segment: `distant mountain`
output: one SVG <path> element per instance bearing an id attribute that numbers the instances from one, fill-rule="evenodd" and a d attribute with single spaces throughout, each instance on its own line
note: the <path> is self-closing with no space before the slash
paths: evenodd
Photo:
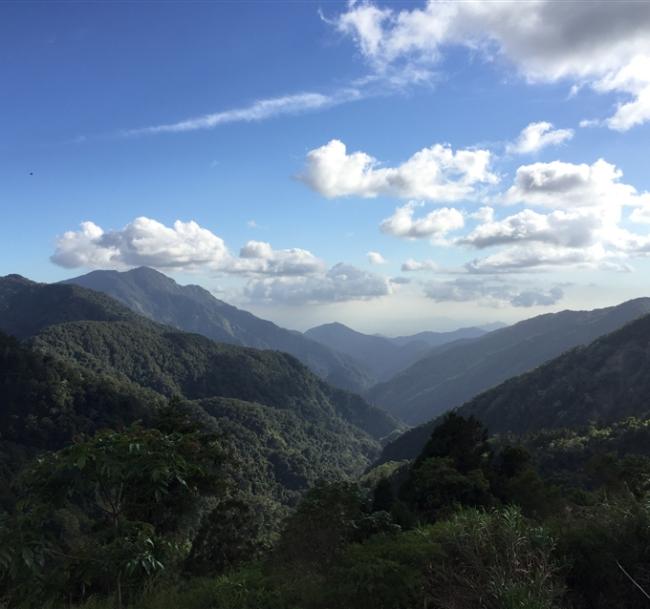
<path id="1" fill-rule="evenodd" d="M 280 505 L 288 505 L 319 478 L 360 473 L 379 453 L 379 439 L 394 432 L 398 425 L 389 415 L 368 405 L 361 397 L 329 386 L 291 355 L 225 344 L 159 324 L 137 314 L 105 295 L 71 284 L 37 284 L 18 276 L 0 277 L 0 332 L 21 337 L 21 345 L 0 333 L 0 488 L 6 472 L 15 472 L 25 451 L 59 448 L 78 433 L 94 431 L 102 427 L 117 427 L 139 420 L 151 422 L 161 406 L 171 398 L 221 436 L 244 467 L 239 483 L 258 496 L 269 496 Z"/>
<path id="2" fill-rule="evenodd" d="M 419 342 L 424 342 L 430 347 L 436 347 L 459 340 L 479 338 L 496 327 L 490 329 L 477 327 L 467 327 L 458 329 L 453 331 L 441 332 L 426 331 L 411 335 L 395 337 L 388 339 L 395 344 L 402 346 L 410 343 Z M 504 327 L 500 323 L 497 327 Z"/>
<path id="3" fill-rule="evenodd" d="M 640 298 L 612 307 L 590 311 L 566 311 L 538 316 L 492 332 L 471 341 L 444 345 L 385 383 L 378 384 L 367 392 L 366 396 L 372 404 L 379 406 L 410 424 L 421 423 L 462 404 L 476 395 L 512 377 L 530 370 L 576 346 L 587 344 L 599 337 L 615 330 L 650 311 L 650 298 Z"/>
<path id="4" fill-rule="evenodd" d="M 501 322 L 496 321 L 498 322 L 493 322 L 485 324 L 480 326 L 481 329 L 486 331 L 489 332 L 509 326 L 508 325 L 508 324 Z"/>
<path id="5" fill-rule="evenodd" d="M 152 320 L 189 332 L 197 333 L 217 341 L 231 344 L 286 352 L 296 357 L 324 380 L 340 388 L 359 393 L 374 383 L 349 357 L 335 352 L 319 343 L 307 338 L 300 333 L 287 330 L 215 298 L 210 292 L 196 285 L 181 286 L 164 274 L 149 268 L 141 267 L 126 272 L 108 271 L 97 271 L 62 282 L 80 286 L 104 293 L 125 305 L 130 309 Z"/>
<path id="6" fill-rule="evenodd" d="M 541 430 L 576 429 L 592 424 L 612 424 L 632 416 L 646 420 L 650 415 L 650 315 L 645 315 L 615 331 L 599 338 L 586 346 L 579 346 L 527 373 L 508 380 L 468 401 L 456 411 L 463 416 L 474 415 L 486 425 L 490 433 L 530 434 Z M 420 453 L 438 422 L 434 419 L 403 434 L 384 448 L 380 462 L 415 458 Z"/>
<path id="7" fill-rule="evenodd" d="M 402 336 L 393 338 L 377 335 L 369 335 L 358 332 L 340 323 L 335 322 L 315 327 L 305 332 L 306 336 L 334 350 L 349 356 L 357 363 L 358 367 L 364 367 L 378 382 L 387 380 L 428 354 L 433 348 L 462 339 L 474 339 L 487 333 L 479 328 L 465 328 L 450 332 L 434 332 L 426 331 L 410 336 Z"/>

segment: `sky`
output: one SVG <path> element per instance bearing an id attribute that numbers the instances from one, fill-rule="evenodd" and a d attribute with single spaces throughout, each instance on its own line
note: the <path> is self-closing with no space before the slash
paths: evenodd
<path id="1" fill-rule="evenodd" d="M 0 275 L 18 273 L 38 281 L 54 282 L 98 269 L 125 270 L 147 264 L 185 283 L 201 284 L 217 297 L 289 328 L 302 329 L 337 320 L 361 331 L 398 334 L 498 321 L 509 322 L 564 309 L 591 309 L 650 294 L 650 171 L 650 2 L 563 1 L 366 2 L 298 1 L 88 1 L 4 2 L 0 6 Z"/>

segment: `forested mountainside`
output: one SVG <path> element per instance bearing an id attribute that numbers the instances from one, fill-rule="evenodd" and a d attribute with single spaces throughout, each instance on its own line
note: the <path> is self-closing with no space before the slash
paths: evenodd
<path id="1" fill-rule="evenodd" d="M 8 337 L 2 336 L 2 413 L 0 417 L 5 483 L 34 451 L 61 448 L 80 434 L 91 434 L 104 428 L 119 429 L 138 421 L 154 426 L 170 399 L 193 420 L 201 421 L 204 430 L 213 430 L 239 466 L 232 476 L 240 487 L 265 505 L 265 533 L 277 526 L 279 519 L 315 481 L 360 473 L 379 452 L 378 439 L 395 431 L 397 425 L 388 415 L 369 406 L 360 397 L 329 386 L 290 355 L 216 343 L 202 336 L 184 333 L 140 317 L 107 296 L 77 286 L 37 284 L 15 276 L 0 279 L 1 330 L 22 336 L 22 345 Z"/>
<path id="2" fill-rule="evenodd" d="M 476 395 L 512 377 L 530 370 L 576 346 L 587 344 L 599 337 L 615 330 L 650 311 L 650 298 L 640 298 L 612 307 L 590 311 L 566 311 L 538 316 L 489 333 L 475 340 L 441 347 L 385 383 L 378 384 L 365 394 L 369 401 L 411 424 L 422 423 L 462 404 Z"/>
<path id="3" fill-rule="evenodd" d="M 90 369 L 109 372 L 169 396 L 178 395 L 191 399 L 216 396 L 255 401 L 277 407 L 338 415 L 361 427 L 365 426 L 376 439 L 389 434 L 397 427 L 391 417 L 365 403 L 361 398 L 330 386 L 316 377 L 295 359 L 287 354 L 217 343 L 198 335 L 180 332 L 137 315 L 104 294 L 72 285 L 51 284 L 36 284 L 20 278 L 11 277 L 0 280 L 0 300 L 8 314 L 0 318 L 0 329 L 9 334 L 18 334 L 40 350 L 68 358 Z M 26 333 L 24 321 L 37 306 L 34 301 L 44 302 L 38 324 L 33 324 L 34 331 Z"/>
<path id="4" fill-rule="evenodd" d="M 360 333 L 340 323 L 329 323 L 306 330 L 305 335 L 329 347 L 334 350 L 352 357 L 358 365 L 366 368 L 377 382 L 386 380 L 423 357 L 435 347 L 458 340 L 476 338 L 487 333 L 479 328 L 465 328 L 450 332 L 423 332 L 416 335 L 391 338 Z"/>
<path id="5" fill-rule="evenodd" d="M 146 267 L 140 267 L 126 272 L 110 271 L 96 271 L 68 280 L 64 283 L 82 286 L 108 295 L 137 313 L 155 321 L 189 332 L 200 334 L 216 341 L 231 344 L 286 352 L 296 357 L 318 375 L 329 383 L 340 388 L 358 393 L 368 388 L 374 381 L 365 370 L 346 355 L 335 352 L 321 344 L 306 337 L 300 333 L 285 329 L 217 299 L 208 291 L 196 285 L 181 286 L 172 279 L 157 271 Z"/>
<path id="6" fill-rule="evenodd" d="M 456 411 L 463 416 L 474 416 L 484 424 L 492 434 L 528 434 L 544 429 L 577 429 L 593 423 L 604 425 L 629 417 L 646 418 L 650 413 L 650 315 L 646 315 L 594 341 L 586 346 L 577 347 L 530 372 L 508 380 L 466 402 Z M 440 419 L 433 420 L 407 431 L 383 448 L 381 462 L 414 458 L 420 451 Z"/>
<path id="7" fill-rule="evenodd" d="M 646 399 L 650 385 L 650 314 L 487 392 L 430 425 L 413 429 L 385 449 L 384 462 L 360 475 L 378 451 L 377 439 L 395 430 L 396 423 L 355 395 L 330 387 L 289 354 L 217 343 L 140 317 L 108 297 L 77 286 L 36 284 L 14 276 L 0 279 L 3 330 L 20 333 L 21 341 L 0 333 L 0 605 L 30 609 L 333 609 L 520 609 L 643 609 L 647 599 L 640 591 L 649 587 L 650 408 Z M 397 450 L 410 438 L 408 453 Z M 438 348 L 451 353 L 457 343 Z"/>

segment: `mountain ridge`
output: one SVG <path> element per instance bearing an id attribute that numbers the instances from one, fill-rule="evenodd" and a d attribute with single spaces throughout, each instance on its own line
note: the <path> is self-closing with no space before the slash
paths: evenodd
<path id="1" fill-rule="evenodd" d="M 545 430 L 564 429 L 576 429 L 590 425 L 606 425 L 631 417 L 643 419 L 650 417 L 650 373 L 650 313 L 625 324 L 621 327 L 596 339 L 587 345 L 580 345 L 530 371 L 514 377 L 476 396 L 454 410 L 462 416 L 474 416 L 483 423 L 491 434 L 515 434 L 520 436 Z M 441 418 L 436 418 L 409 430 L 384 447 L 379 462 L 415 458 L 426 443 Z"/>
<path id="2" fill-rule="evenodd" d="M 463 328 L 449 332 L 440 332 L 424 331 L 411 336 L 402 336 L 393 338 L 377 335 L 370 335 L 359 332 L 339 322 L 333 322 L 313 327 L 306 331 L 305 335 L 338 352 L 344 353 L 360 364 L 365 366 L 378 382 L 385 381 L 416 362 L 435 348 L 456 340 L 477 338 L 487 332 L 479 328 Z"/>
<path id="3" fill-rule="evenodd" d="M 650 298 L 638 298 L 610 307 L 588 311 L 565 311 L 541 315 L 489 333 L 468 343 L 453 344 L 434 351 L 388 381 L 374 386 L 364 394 L 370 402 L 385 409 L 410 424 L 416 425 L 458 406 L 480 393 L 512 377 L 530 370 L 578 345 L 587 344 L 600 336 L 616 330 L 628 322 L 650 312 Z"/>
<path id="4" fill-rule="evenodd" d="M 222 301 L 213 296 L 208 290 L 196 285 L 181 286 L 171 278 L 149 267 L 139 267 L 125 272 L 111 271 L 95 271 L 60 283 L 74 284 L 107 294 L 132 310 L 153 320 L 189 332 L 196 333 L 221 342 L 255 348 L 282 351 L 292 354 L 323 379 L 339 388 L 359 393 L 372 385 L 372 380 L 347 356 L 335 352 L 297 332 L 293 332 Z"/>

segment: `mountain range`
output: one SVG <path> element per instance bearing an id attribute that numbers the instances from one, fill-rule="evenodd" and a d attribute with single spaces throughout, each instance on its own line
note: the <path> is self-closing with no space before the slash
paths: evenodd
<path id="1" fill-rule="evenodd" d="M 650 417 L 650 315 L 645 315 L 585 345 L 576 347 L 529 372 L 509 379 L 497 386 L 478 395 L 461 406 L 456 412 L 465 417 L 472 415 L 485 424 L 491 434 L 513 434 L 523 436 L 544 430 L 575 429 L 595 424 L 610 424 L 631 417 L 642 419 Z M 426 443 L 441 418 L 435 418 L 404 433 L 384 448 L 379 462 L 416 458 Z M 626 314 L 646 304 L 638 301 L 631 301 L 610 309 L 610 313 Z"/>
<path id="2" fill-rule="evenodd" d="M 459 406 L 476 395 L 512 377 L 530 370 L 574 347 L 587 344 L 599 337 L 615 330 L 650 311 L 650 298 L 640 298 L 611 307 L 589 311 L 566 311 L 538 316 L 486 334 L 468 342 L 447 343 L 433 350 L 427 355 L 386 382 L 377 384 L 364 394 L 368 400 L 409 424 L 417 425 L 435 417 L 443 412 Z"/>
<path id="3" fill-rule="evenodd" d="M 410 336 L 391 338 L 360 333 L 340 323 L 336 322 L 315 327 L 305 332 L 306 336 L 338 352 L 348 355 L 360 366 L 364 366 L 370 375 L 378 381 L 385 381 L 422 358 L 436 347 L 459 340 L 475 339 L 487 333 L 487 331 L 477 327 L 463 328 L 449 332 L 423 332 Z"/>
<path id="4" fill-rule="evenodd" d="M 15 275 L 0 278 L 0 332 L 20 339 L 21 343 L 0 334 L 2 375 L 0 465 L 7 463 L 6 471 L 15 470 L 20 454 L 59 447 L 79 433 L 91 433 L 105 426 L 115 428 L 138 421 L 151 424 L 164 404 L 175 402 L 208 428 L 216 432 L 246 466 L 238 475 L 238 484 L 282 507 L 296 501 L 302 492 L 321 478 L 359 473 L 379 454 L 380 440 L 399 429 L 397 422 L 384 412 L 368 405 L 360 396 L 329 386 L 290 354 L 216 342 L 200 335 L 183 332 L 140 316 L 107 295 L 72 284 L 39 284 Z"/>
<path id="5" fill-rule="evenodd" d="M 196 285 L 181 286 L 164 274 L 146 267 L 140 267 L 126 272 L 110 271 L 96 271 L 62 282 L 77 285 L 106 294 L 142 316 L 184 331 L 200 334 L 218 342 L 261 349 L 269 349 L 286 352 L 297 358 L 327 382 L 340 388 L 359 393 L 374 384 L 374 380 L 346 355 L 334 351 L 298 332 L 287 330 L 215 298 L 210 292 Z"/>
<path id="6" fill-rule="evenodd" d="M 304 333 L 285 329 L 216 298 L 208 291 L 196 285 L 180 285 L 172 279 L 151 268 L 141 267 L 124 272 L 112 271 L 95 271 L 63 282 L 77 285 L 105 293 L 137 313 L 155 321 L 189 332 L 197 333 L 220 342 L 262 349 L 271 349 L 292 354 L 328 383 L 349 391 L 362 393 L 378 382 L 386 380 L 427 354 L 433 348 L 456 340 L 477 338 L 487 332 L 480 328 L 465 328 L 450 332 L 422 332 L 415 335 L 392 338 L 362 334 L 340 323 L 327 324 L 313 328 Z"/>

